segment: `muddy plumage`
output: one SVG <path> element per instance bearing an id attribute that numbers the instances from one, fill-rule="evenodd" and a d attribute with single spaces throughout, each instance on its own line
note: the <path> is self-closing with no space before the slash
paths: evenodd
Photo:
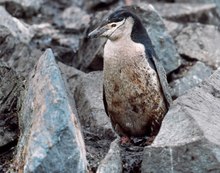
<path id="1" fill-rule="evenodd" d="M 133 136 L 137 137 L 142 136 L 148 136 L 157 134 L 162 120 L 166 113 L 172 101 L 169 94 L 165 71 L 157 60 L 151 41 L 139 18 L 134 14 L 125 8 L 114 12 L 95 30 L 89 36 L 102 36 L 108 38 L 104 48 L 104 85 L 103 98 L 106 111 L 111 120 L 113 128 L 121 136 Z"/>

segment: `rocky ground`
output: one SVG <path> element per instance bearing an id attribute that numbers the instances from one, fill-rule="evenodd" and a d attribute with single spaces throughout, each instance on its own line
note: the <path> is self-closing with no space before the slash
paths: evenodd
<path id="1" fill-rule="evenodd" d="M 99 173 L 142 172 L 165 173 L 169 172 L 220 173 L 220 72 L 219 68 L 220 64 L 220 1 L 214 0 L 196 0 L 192 3 L 188 0 L 132 1 L 108 0 L 80 1 L 72 0 L 57 1 L 45 0 L 0 0 L 0 157 L 0 172 L 95 172 Z M 105 40 L 87 38 L 88 33 L 97 26 L 100 20 L 112 10 L 127 4 L 134 12 L 141 17 L 143 23 L 148 32 L 160 60 L 163 64 L 166 71 L 174 102 L 164 120 L 159 133 L 151 145 L 141 146 L 139 141 L 135 141 L 133 145 L 128 147 L 119 145 L 117 136 L 113 131 L 102 102 L 102 89 L 103 47 Z"/>

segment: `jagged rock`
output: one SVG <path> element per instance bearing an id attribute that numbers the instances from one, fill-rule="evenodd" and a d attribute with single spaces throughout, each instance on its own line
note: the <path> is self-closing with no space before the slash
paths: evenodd
<path id="1" fill-rule="evenodd" d="M 4 8 L 0 6 L 0 47 L 1 51 L 0 54 L 0 58 L 12 67 L 17 71 L 19 75 L 23 76 L 27 76 L 28 74 L 32 69 L 36 61 L 41 53 L 41 51 L 34 48 L 29 44 L 35 32 L 34 31 L 31 27 L 23 23 L 19 20 L 7 13 Z"/>
<path id="2" fill-rule="evenodd" d="M 119 141 L 116 139 L 111 143 L 110 148 L 107 154 L 103 160 L 101 162 L 96 172 L 97 173 L 122 173 L 122 159 L 120 154 L 120 150 Z"/>
<path id="3" fill-rule="evenodd" d="M 13 16 L 20 17 L 24 15 L 28 17 L 29 17 L 37 12 L 38 12 L 45 0 L 0 0 L 0 4 L 3 4 L 7 7 L 6 8 Z"/>
<path id="4" fill-rule="evenodd" d="M 192 59 L 196 59 L 201 61 L 208 65 L 209 65 L 215 68 L 219 67 L 220 63 L 220 50 L 218 44 L 219 46 L 220 38 L 220 33 L 219 28 L 211 25 L 204 25 L 196 23 L 193 23 L 184 28 L 175 39 L 178 50 L 181 55 L 188 57 Z"/>
<path id="5" fill-rule="evenodd" d="M 180 33 L 184 26 L 183 24 L 179 23 L 164 19 L 163 21 L 165 25 L 166 29 L 167 27 L 168 34 L 169 34 L 174 38 Z"/>
<path id="6" fill-rule="evenodd" d="M 205 64 L 201 62 L 197 62 L 196 64 L 192 66 L 186 74 L 181 78 L 176 80 L 169 84 L 171 85 L 172 91 L 171 95 L 174 97 L 178 97 L 184 94 L 186 91 L 200 83 L 205 79 L 209 77 L 212 73 L 213 70 L 209 67 L 205 65 Z"/>
<path id="7" fill-rule="evenodd" d="M 217 8 L 215 4 L 210 4 L 182 3 L 155 3 L 154 6 L 158 12 L 159 12 L 162 17 L 167 19 L 170 20 L 182 23 L 191 22 L 197 22 L 205 24 L 213 24 L 218 25 L 220 21 L 220 16 L 218 16 L 217 12 Z"/>
<path id="8" fill-rule="evenodd" d="M 84 8 L 88 10 L 93 10 L 97 8 L 106 7 L 112 4 L 117 2 L 119 0 L 96 0 L 90 1 L 84 0 Z"/>
<path id="9" fill-rule="evenodd" d="M 107 13 L 107 11 L 102 11 L 104 12 L 99 12 L 95 14 L 95 16 L 91 19 L 90 26 L 84 37 L 85 38 L 81 40 L 80 47 L 78 54 L 78 56 L 74 62 L 74 66 L 83 71 L 102 70 L 103 68 L 103 51 L 104 45 L 106 41 L 105 39 L 99 39 L 101 38 L 93 39 L 88 39 L 87 37 L 89 32 L 91 32 L 95 27 L 95 26 L 99 25 L 100 22 Z"/>
<path id="10" fill-rule="evenodd" d="M 74 93 L 75 91 L 75 89 L 78 84 L 78 82 L 83 75 L 85 75 L 85 73 L 81 72 L 83 71 L 78 70 L 75 68 L 71 66 L 68 66 L 62 63 L 58 63 L 59 67 L 61 71 L 62 76 L 65 76 L 66 79 L 68 84 L 68 88 L 70 89 L 71 93 Z"/>
<path id="11" fill-rule="evenodd" d="M 71 109 L 74 109 L 74 105 L 70 105 L 65 86 L 51 50 L 47 49 L 45 53 L 40 58 L 29 78 L 29 82 L 19 119 L 21 135 L 18 145 L 18 150 L 14 165 L 18 165 L 18 172 L 30 172 L 34 173 L 41 172 L 79 172 L 81 173 L 86 172 L 86 167 L 85 148 L 80 126 L 76 116 Z"/>
<path id="12" fill-rule="evenodd" d="M 77 32 L 85 30 L 88 26 L 90 22 L 90 15 L 88 14 L 84 11 L 78 7 L 74 6 L 72 6 L 70 7 L 65 9 L 63 13 L 61 15 L 61 20 L 63 24 L 65 29 L 67 30 L 71 30 L 73 32 Z"/>
<path id="13" fill-rule="evenodd" d="M 7 28 L 13 36 L 19 40 L 19 41 L 23 43 L 28 44 L 34 35 L 35 34 L 33 30 L 32 30 L 30 26 L 22 22 L 16 18 L 11 16 L 4 8 L 5 7 L 0 6 L 0 24 L 1 28 L 3 26 Z"/>
<path id="14" fill-rule="evenodd" d="M 78 34 L 70 33 L 63 33 L 53 27 L 51 24 L 47 23 L 43 23 L 41 24 L 32 26 L 36 33 L 32 42 L 33 42 L 35 46 L 39 49 L 45 49 L 45 47 L 50 47 L 53 49 L 56 59 L 64 63 L 69 65 L 73 65 L 76 59 L 76 56 L 79 49 L 80 40 L 81 36 L 78 32 Z"/>
<path id="15" fill-rule="evenodd" d="M 5 65 L 4 63 L 0 61 L 0 148 L 10 143 L 11 142 L 16 141 L 18 138 L 19 133 L 18 124 L 18 113 L 20 110 L 21 106 L 20 104 L 21 100 L 22 92 L 24 89 L 24 84 L 21 77 L 18 76 L 16 72 L 12 69 L 6 66 Z"/>
<path id="16" fill-rule="evenodd" d="M 151 146 L 145 147 L 142 165 L 142 173 L 151 172 L 157 173 L 178 172 L 196 172 L 205 173 L 209 172 L 218 173 L 220 170 L 220 161 L 219 157 L 220 153 L 220 135 L 219 137 L 220 128 L 219 124 L 220 120 L 219 112 L 220 108 L 220 68 L 208 79 L 187 93 L 187 94 L 180 97 L 176 100 L 165 117 L 159 133 Z"/>
<path id="17" fill-rule="evenodd" d="M 136 6 L 132 7 L 132 10 L 138 15 L 139 15 L 146 29 L 147 30 L 153 44 L 155 50 L 159 59 L 163 65 L 167 73 L 168 73 L 178 68 L 180 64 L 180 58 L 176 49 L 174 42 L 172 38 L 168 33 L 163 22 L 163 20 L 156 10 L 155 10 L 153 6 L 146 3 L 140 3 Z"/>
<path id="18" fill-rule="evenodd" d="M 81 77 L 75 91 L 75 98 L 80 120 L 82 124 L 86 127 L 88 127 L 93 131 L 97 132 L 101 129 L 103 130 L 103 134 L 106 130 L 108 133 L 112 133 L 112 131 L 111 124 L 109 118 L 106 114 L 104 108 L 102 92 L 103 94 L 103 80 L 102 82 L 103 75 L 102 71 L 96 71 L 85 75 Z"/>
<path id="19" fill-rule="evenodd" d="M 216 4 L 218 8 L 217 11 L 220 17 L 220 1 L 218 0 L 194 0 L 193 3 L 212 3 Z M 176 0 L 176 2 L 187 3 L 192 3 L 192 1 L 190 0 Z"/>

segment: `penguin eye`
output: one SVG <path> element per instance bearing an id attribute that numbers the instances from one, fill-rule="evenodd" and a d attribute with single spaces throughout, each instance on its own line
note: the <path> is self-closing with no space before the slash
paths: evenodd
<path id="1" fill-rule="evenodd" d="M 111 27 L 116 27 L 116 24 L 111 24 Z"/>

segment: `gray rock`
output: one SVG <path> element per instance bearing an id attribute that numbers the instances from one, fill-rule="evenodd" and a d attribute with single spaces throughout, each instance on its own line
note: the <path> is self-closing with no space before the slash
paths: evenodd
<path id="1" fill-rule="evenodd" d="M 220 20 L 220 18 L 217 13 L 217 8 L 215 4 L 208 4 L 184 3 L 155 3 L 154 6 L 158 12 L 159 12 L 162 17 L 167 19 L 170 20 L 182 23 L 193 22 L 197 22 L 205 24 L 213 24 L 218 25 Z"/>
<path id="2" fill-rule="evenodd" d="M 32 41 L 41 49 L 45 49 L 45 47 L 50 47 L 53 49 L 56 59 L 66 64 L 71 65 L 75 64 L 77 53 L 79 49 L 80 43 L 81 34 L 77 33 L 65 33 L 61 32 L 57 29 L 53 28 L 55 27 L 48 23 L 43 23 L 36 25 L 32 25 L 33 30 L 36 32 L 35 37 L 36 38 Z"/>
<path id="3" fill-rule="evenodd" d="M 180 33 L 184 26 L 183 24 L 179 23 L 164 19 L 163 21 L 165 25 L 166 29 L 167 27 L 168 34 L 169 34 L 174 38 Z"/>
<path id="4" fill-rule="evenodd" d="M 93 30 L 100 22 L 107 13 L 107 11 L 102 11 L 104 12 L 99 12 L 95 14 L 95 16 L 91 19 L 90 28 L 87 32 L 84 39 L 81 39 L 80 48 L 78 54 L 78 56 L 74 62 L 74 66 L 79 69 L 86 72 L 94 70 L 102 70 L 103 68 L 103 51 L 104 45 L 106 41 L 105 39 L 99 39 L 101 38 L 93 39 L 88 39 L 87 37 L 89 32 Z"/>
<path id="5" fill-rule="evenodd" d="M 90 19 L 90 15 L 88 14 L 84 11 L 78 7 L 74 6 L 72 6 L 70 7 L 65 9 L 61 16 L 61 21 L 62 21 L 65 28 L 65 29 L 70 30 L 76 32 L 82 31 L 89 27 Z"/>
<path id="6" fill-rule="evenodd" d="M 22 22 L 16 18 L 11 16 L 1 5 L 0 7 L 0 26 L 4 26 L 5 27 L 9 30 L 11 34 L 21 42 L 27 44 L 28 44 L 34 35 L 35 34 L 33 30 L 32 30 L 30 26 Z"/>
<path id="7" fill-rule="evenodd" d="M 167 73 L 168 73 L 176 69 L 180 66 L 180 58 L 176 49 L 174 42 L 172 38 L 168 33 L 161 17 L 151 4 L 149 5 L 145 3 L 139 3 L 138 6 L 133 6 L 132 10 L 138 15 L 139 15 L 146 29 L 147 30 L 152 42 L 157 55 L 159 59 L 163 65 Z"/>
<path id="8" fill-rule="evenodd" d="M 89 127 L 91 131 L 97 132 L 101 130 L 102 128 L 103 132 L 113 133 L 109 117 L 106 114 L 105 109 L 104 111 L 103 97 L 102 92 L 103 94 L 103 75 L 102 71 L 95 71 L 97 72 L 92 72 L 81 77 L 75 91 L 75 98 L 78 112 L 80 120 L 83 126 L 88 127 Z"/>
<path id="9" fill-rule="evenodd" d="M 220 1 L 218 0 L 194 0 L 193 3 L 212 3 L 216 4 L 218 9 L 217 10 L 219 17 L 220 15 Z M 190 0 L 176 0 L 176 2 L 187 3 L 192 3 L 192 1 Z"/>
<path id="10" fill-rule="evenodd" d="M 119 0 L 96 0 L 90 1 L 84 0 L 84 8 L 88 10 L 93 10 L 97 8 L 110 6 L 112 4 L 117 2 Z"/>
<path id="11" fill-rule="evenodd" d="M 213 70 L 209 67 L 205 65 L 205 64 L 201 62 L 197 62 L 196 64 L 192 66 L 186 74 L 181 78 L 176 80 L 171 83 L 170 84 L 170 85 L 172 89 L 172 96 L 174 97 L 178 97 L 184 94 L 189 89 L 194 87 L 200 83 L 205 79 L 207 78 L 212 74 Z"/>
<path id="12" fill-rule="evenodd" d="M 220 63 L 220 50 L 218 44 L 219 46 L 220 38 L 220 33 L 219 28 L 211 25 L 204 25 L 196 23 L 192 23 L 194 24 L 190 24 L 182 30 L 176 38 L 175 37 L 177 47 L 180 54 L 188 57 L 192 59 L 196 59 L 201 61 L 208 65 L 209 65 L 215 68 L 219 67 Z"/>
<path id="13" fill-rule="evenodd" d="M 70 105 L 65 86 L 58 67 L 57 66 L 52 51 L 48 48 L 45 53 L 40 58 L 34 70 L 31 74 L 29 80 L 29 85 L 26 91 L 25 98 L 19 120 L 21 131 L 21 136 L 18 145 L 18 150 L 14 165 L 17 165 L 17 170 L 25 173 L 28 172 L 75 172 L 86 172 L 86 156 L 84 143 L 81 131 L 80 125 L 75 114 L 73 113 L 72 108 L 74 109 L 74 105 Z"/>
<path id="14" fill-rule="evenodd" d="M 21 107 L 20 103 L 22 99 L 21 96 L 22 96 L 22 92 L 24 89 L 24 84 L 21 77 L 18 76 L 16 72 L 12 69 L 6 66 L 0 60 L 0 147 L 2 147 L 18 139 L 19 132 L 18 125 L 18 111 L 19 113 Z"/>
<path id="15" fill-rule="evenodd" d="M 14 16 L 19 17 L 23 16 L 23 14 L 29 17 L 37 12 L 38 12 L 45 0 L 0 0 L 0 4 L 4 4 L 9 12 Z"/>
<path id="16" fill-rule="evenodd" d="M 96 172 L 97 173 L 121 173 L 122 171 L 122 159 L 120 154 L 120 150 L 119 141 L 117 139 L 112 142 L 109 150 L 107 154 L 103 160 L 101 162 Z"/>
<path id="17" fill-rule="evenodd" d="M 165 117 L 159 133 L 151 146 L 145 147 L 142 165 L 142 172 L 152 172 L 156 173 L 179 172 L 195 172 L 205 173 L 209 172 L 218 173 L 220 170 L 220 135 L 219 137 L 220 128 L 219 124 L 220 120 L 219 112 L 220 108 L 220 68 L 211 77 L 189 92 L 187 94 L 180 97 L 176 100 Z"/>
<path id="18" fill-rule="evenodd" d="M 78 70 L 75 68 L 71 66 L 68 66 L 64 64 L 59 62 L 58 64 L 61 71 L 62 76 L 65 76 L 66 79 L 68 84 L 68 88 L 70 89 L 71 93 L 73 93 L 74 94 L 76 86 L 78 85 L 78 82 L 83 75 L 85 75 L 85 73 L 81 72 L 83 71 Z"/>

